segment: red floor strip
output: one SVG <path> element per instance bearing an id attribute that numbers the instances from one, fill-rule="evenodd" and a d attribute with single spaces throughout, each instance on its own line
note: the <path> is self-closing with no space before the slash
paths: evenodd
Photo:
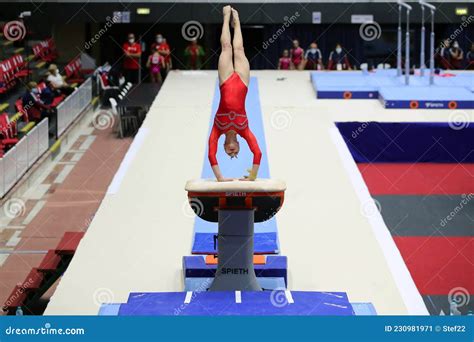
<path id="1" fill-rule="evenodd" d="M 448 163 L 442 164 L 430 163 L 404 164 L 394 163 L 359 163 L 358 167 L 372 195 L 398 194 L 409 195 L 459 194 L 474 193 L 474 163 L 466 164 L 452 164 Z"/>
<path id="2" fill-rule="evenodd" d="M 466 289 L 470 294 L 474 294 L 474 237 L 393 237 L 414 280 L 417 287 L 422 295 L 446 295 L 453 289 L 460 287 Z"/>

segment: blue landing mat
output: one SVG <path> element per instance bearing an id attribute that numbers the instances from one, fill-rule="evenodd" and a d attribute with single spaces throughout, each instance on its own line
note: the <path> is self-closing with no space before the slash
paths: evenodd
<path id="1" fill-rule="evenodd" d="M 464 87 L 423 86 L 403 87 L 381 87 L 379 90 L 379 98 L 385 108 L 408 108 L 415 109 L 419 108 L 426 109 L 474 109 L 474 97 L 471 91 Z"/>
<path id="2" fill-rule="evenodd" d="M 185 278 L 184 283 L 185 286 L 184 291 L 203 291 L 208 290 L 211 285 L 214 278 Z M 286 287 L 285 279 L 280 277 L 257 277 L 257 281 L 261 288 L 267 290 L 285 289 Z"/>
<path id="3" fill-rule="evenodd" d="M 341 133 L 355 161 L 360 163 L 379 162 L 409 162 L 462 163 L 474 163 L 474 125 L 469 125 L 460 129 L 453 129 L 452 124 L 444 123 L 419 123 L 407 122 L 403 123 L 385 122 L 340 122 L 335 124 Z"/>
<path id="4" fill-rule="evenodd" d="M 265 233 L 254 233 L 254 254 L 278 254 L 279 250 L 277 242 L 277 232 L 269 232 Z M 192 249 L 192 254 L 216 254 L 217 250 L 214 247 L 214 233 L 195 233 L 194 242 Z"/>
<path id="5" fill-rule="evenodd" d="M 184 278 L 201 277 L 214 277 L 218 265 L 209 265 L 205 263 L 205 256 L 187 256 L 183 257 Z M 266 258 L 266 264 L 262 265 L 254 265 L 255 271 L 257 277 L 280 277 L 287 281 L 287 256 L 269 255 Z"/>
<path id="6" fill-rule="evenodd" d="M 186 292 L 151 293 L 134 293 L 130 294 L 127 304 L 121 304 L 118 316 L 133 316 L 150 315 L 154 316 L 171 315 L 221 316 L 226 315 L 282 315 L 309 316 L 328 315 L 349 316 L 356 315 L 345 293 L 337 292 L 305 292 L 295 291 L 290 292 L 290 299 L 286 296 L 285 291 L 241 292 L 241 303 L 236 303 L 236 293 L 227 291 L 215 292 L 194 292 L 189 295 L 190 302 L 185 304 Z"/>

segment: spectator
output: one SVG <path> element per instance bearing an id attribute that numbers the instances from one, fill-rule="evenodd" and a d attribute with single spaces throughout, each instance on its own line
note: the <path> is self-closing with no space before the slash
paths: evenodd
<path id="1" fill-rule="evenodd" d="M 51 85 L 54 89 L 67 96 L 67 95 L 71 94 L 74 90 L 71 86 L 66 83 L 65 78 L 65 77 L 60 74 L 58 69 L 56 65 L 55 64 L 51 64 L 48 69 L 48 73 L 47 80 Z"/>
<path id="2" fill-rule="evenodd" d="M 471 49 L 470 50 L 467 54 L 466 57 L 467 65 L 467 69 L 470 70 L 474 70 L 474 41 L 471 45 Z"/>
<path id="3" fill-rule="evenodd" d="M 46 87 L 42 90 L 40 94 L 40 98 L 43 103 L 48 106 L 52 104 L 54 100 L 57 96 L 61 95 L 59 91 L 55 89 L 51 82 L 50 81 L 46 81 Z"/>
<path id="4" fill-rule="evenodd" d="M 289 70 L 291 67 L 291 60 L 289 56 L 289 50 L 287 49 L 286 48 L 283 52 L 282 57 L 280 57 L 278 67 L 279 70 Z"/>
<path id="5" fill-rule="evenodd" d="M 451 66 L 455 69 L 462 69 L 463 66 L 464 54 L 463 50 L 460 47 L 458 42 L 456 41 L 455 40 L 452 46 L 449 50 L 450 57 L 451 61 Z"/>
<path id="6" fill-rule="evenodd" d="M 291 60 L 292 62 L 293 68 L 298 70 L 302 70 L 304 66 L 303 64 L 304 50 L 300 47 L 299 42 L 297 39 L 293 40 L 293 46 L 291 50 L 290 51 Z"/>
<path id="7" fill-rule="evenodd" d="M 310 48 L 306 51 L 305 58 L 305 69 L 310 70 L 320 70 L 324 69 L 322 61 L 322 54 L 320 50 L 319 50 L 316 42 L 312 42 L 314 43 L 311 43 Z"/>
<path id="8" fill-rule="evenodd" d="M 335 50 L 332 51 L 329 56 L 328 65 L 328 69 L 331 70 L 350 70 L 352 69 L 347 56 L 340 43 L 337 43 L 336 46 Z"/>
<path id="9" fill-rule="evenodd" d="M 164 57 L 160 54 L 159 50 L 159 46 L 156 45 L 154 50 L 152 54 L 148 57 L 147 63 L 146 65 L 150 72 L 150 76 L 153 83 L 162 83 L 162 77 L 160 72 L 161 70 L 164 66 Z"/>
<path id="10" fill-rule="evenodd" d="M 135 36 L 132 32 L 128 36 L 128 41 L 123 44 L 123 51 L 125 56 L 123 64 L 123 73 L 127 81 L 128 81 L 134 84 L 138 84 L 139 80 L 140 58 L 142 53 L 140 44 L 135 41 Z"/>
<path id="11" fill-rule="evenodd" d="M 184 54 L 187 59 L 187 63 L 186 64 L 188 69 L 193 70 L 197 70 L 201 69 L 202 63 L 202 59 L 205 54 L 204 49 L 198 43 L 196 39 L 193 39 L 190 43 L 186 48 Z"/>
<path id="12" fill-rule="evenodd" d="M 450 58 L 449 49 L 450 51 L 450 43 L 449 39 L 445 39 L 441 45 L 441 47 L 439 51 L 439 55 L 438 60 L 440 67 L 446 70 L 447 70 L 451 69 Z"/>
<path id="13" fill-rule="evenodd" d="M 22 102 L 23 108 L 27 115 L 30 121 L 39 122 L 43 117 L 48 116 L 51 111 L 51 107 L 45 104 L 40 98 L 40 93 L 36 82 L 29 82 L 26 87 L 26 91 L 22 97 Z"/>
<path id="14" fill-rule="evenodd" d="M 162 68 L 160 68 L 160 73 L 163 80 L 165 79 L 167 74 L 171 68 L 172 67 L 171 62 L 171 51 L 169 46 L 166 41 L 166 40 L 161 34 L 157 34 L 155 40 L 155 41 L 151 46 L 151 51 L 155 51 L 157 47 L 160 54 L 164 59 L 164 64 Z"/>

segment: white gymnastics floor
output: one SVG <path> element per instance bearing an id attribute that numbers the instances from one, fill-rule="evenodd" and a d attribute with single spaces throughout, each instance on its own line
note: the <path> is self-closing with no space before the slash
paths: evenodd
<path id="1" fill-rule="evenodd" d="M 284 71 L 256 71 L 251 74 L 258 79 L 266 142 L 271 175 L 286 181 L 287 189 L 284 206 L 277 216 L 281 253 L 289 258 L 289 290 L 346 291 L 351 302 L 372 302 L 379 314 L 427 314 L 424 304 L 378 212 L 366 218 L 363 210 L 370 202 L 368 192 L 346 147 L 333 125 L 333 121 L 448 121 L 452 110 L 385 110 L 376 100 L 316 100 L 308 72 Z M 217 71 L 177 72 L 170 74 L 144 122 L 95 217 L 50 302 L 46 315 L 97 314 L 101 301 L 126 302 L 129 292 L 183 291 L 181 256 L 190 255 L 194 218 L 189 213 L 184 185 L 188 179 L 201 177 Z M 473 122 L 474 111 L 464 111 Z"/>

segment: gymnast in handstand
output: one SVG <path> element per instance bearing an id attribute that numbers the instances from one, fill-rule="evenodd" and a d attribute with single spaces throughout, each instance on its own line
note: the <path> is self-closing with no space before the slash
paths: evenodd
<path id="1" fill-rule="evenodd" d="M 244 51 L 242 35 L 238 12 L 230 6 L 224 6 L 223 11 L 223 24 L 221 36 L 221 51 L 218 63 L 218 72 L 221 98 L 209 139 L 209 160 L 215 176 L 218 181 L 232 181 L 233 179 L 224 177 L 221 172 L 216 158 L 217 146 L 220 135 L 225 134 L 224 151 L 232 158 L 237 157 L 240 149 L 237 134 L 246 140 L 253 155 L 253 167 L 249 170 L 249 175 L 241 179 L 252 181 L 256 179 L 262 154 L 256 138 L 250 130 L 245 108 L 245 102 L 250 76 L 250 67 Z M 231 44 L 230 22 L 231 18 L 234 31 L 234 36 Z"/>

